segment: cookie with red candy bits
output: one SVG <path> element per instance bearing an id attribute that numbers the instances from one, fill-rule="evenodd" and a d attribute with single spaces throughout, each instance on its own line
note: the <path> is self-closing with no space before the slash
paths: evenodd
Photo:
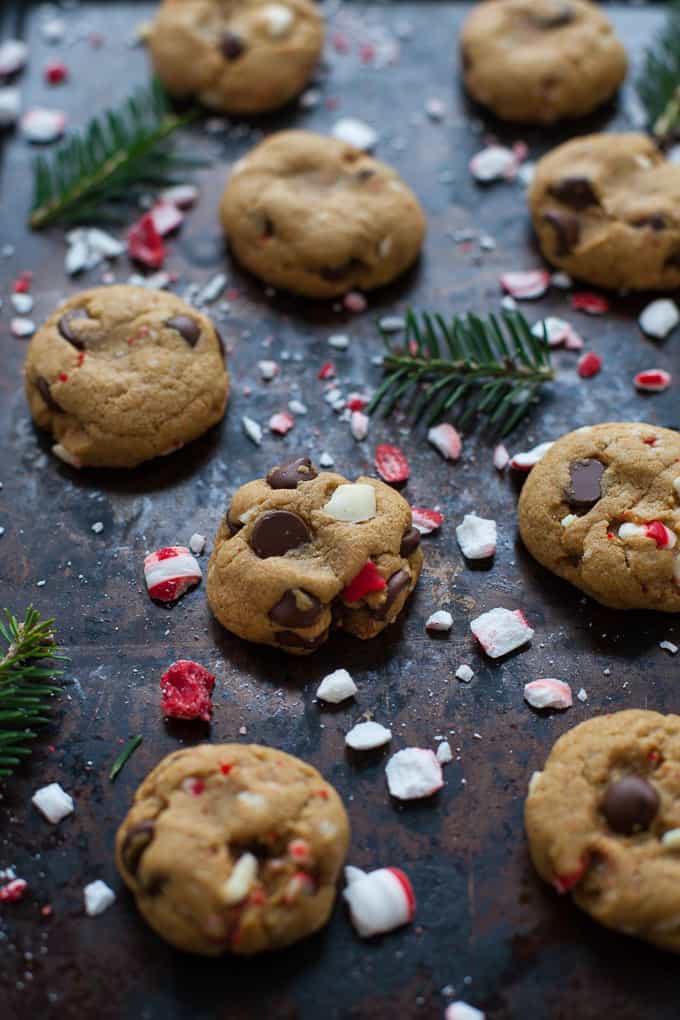
<path id="1" fill-rule="evenodd" d="M 362 477 L 352 484 L 336 473 L 318 472 L 306 457 L 273 468 L 266 477 L 243 485 L 234 495 L 228 512 L 218 531 L 207 575 L 207 596 L 214 614 L 227 629 L 250 641 L 272 645 L 293 654 L 309 654 L 327 640 L 331 627 L 339 627 L 365 640 L 375 636 L 398 617 L 417 582 L 422 564 L 419 531 L 413 527 L 411 510 L 405 499 L 393 488 L 373 478 Z"/>
<path id="2" fill-rule="evenodd" d="M 680 613 L 680 433 L 656 426 L 628 422 L 583 427 L 558 439 L 532 469 L 524 485 L 519 502 L 519 529 L 525 546 L 540 563 L 608 607 L 623 609 L 640 608 Z"/>
<path id="3" fill-rule="evenodd" d="M 173 945 L 189 952 L 212 957 L 227 953 L 250 955 L 287 946 L 320 929 L 328 920 L 336 894 L 336 882 L 349 845 L 349 822 L 338 793 L 312 766 L 282 751 L 256 745 L 202 745 L 172 753 L 157 765 L 137 790 L 132 807 L 119 829 L 116 841 L 117 866 L 145 919 L 156 932 Z"/>
<path id="4" fill-rule="evenodd" d="M 132 467 L 157 456 L 168 454 L 199 437 L 224 416 L 229 386 L 221 338 L 211 320 L 173 294 L 129 285 L 100 287 L 77 294 L 56 309 L 31 340 L 26 357 L 25 382 L 30 411 L 37 426 L 54 434 L 53 454 L 75 467 Z"/>
<path id="5" fill-rule="evenodd" d="M 601 924 L 680 953 L 680 721 L 680 717 L 636 708 L 590 719 L 564 734 L 553 746 L 542 772 L 533 772 L 525 807 L 525 823 L 532 860 L 540 876 L 562 894 L 570 892 L 575 903 Z"/>

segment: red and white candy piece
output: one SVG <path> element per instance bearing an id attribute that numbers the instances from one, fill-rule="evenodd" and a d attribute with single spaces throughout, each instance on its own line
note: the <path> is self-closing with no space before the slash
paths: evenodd
<path id="1" fill-rule="evenodd" d="M 576 310 L 582 311 L 590 315 L 601 315 L 606 313 L 609 309 L 609 303 L 605 297 L 589 292 L 577 292 L 572 295 L 571 300 L 572 307 Z"/>
<path id="2" fill-rule="evenodd" d="M 340 484 L 334 491 L 329 501 L 323 508 L 323 512 L 336 520 L 349 523 L 359 523 L 372 519 L 376 514 L 376 491 L 374 487 L 366 483 Z"/>
<path id="3" fill-rule="evenodd" d="M 456 527 L 456 534 L 458 543 L 465 558 L 473 560 L 484 559 L 494 556 L 496 551 L 497 529 L 495 520 L 484 519 L 474 514 L 469 514 L 464 516 L 462 523 Z"/>
<path id="4" fill-rule="evenodd" d="M 212 702 L 211 697 L 215 682 L 215 676 L 204 667 L 190 660 L 178 660 L 169 667 L 160 679 L 160 686 L 162 693 L 161 710 L 165 716 L 182 719 L 200 719 L 209 723 L 212 715 Z"/>
<path id="5" fill-rule="evenodd" d="M 140 219 L 129 228 L 127 236 L 127 247 L 130 258 L 151 269 L 160 269 L 165 259 L 166 251 L 160 234 L 157 230 L 152 213 L 145 213 Z"/>
<path id="6" fill-rule="evenodd" d="M 577 369 L 578 375 L 582 378 L 590 378 L 596 375 L 600 372 L 603 362 L 602 358 L 594 352 L 590 351 L 583 354 L 578 360 Z"/>
<path id="7" fill-rule="evenodd" d="M 545 294 L 550 284 L 550 274 L 544 270 L 530 270 L 526 271 L 507 272 L 501 275 L 500 282 L 503 289 L 514 298 L 520 300 L 538 299 Z"/>
<path id="8" fill-rule="evenodd" d="M 293 428 L 295 422 L 293 416 L 288 412 L 280 412 L 271 416 L 268 423 L 269 429 L 276 434 L 285 435 Z"/>
<path id="9" fill-rule="evenodd" d="M 388 444 L 380 444 L 376 449 L 374 462 L 379 474 L 384 481 L 391 484 L 398 484 L 408 480 L 410 472 L 409 464 L 404 454 L 398 447 Z"/>
<path id="10" fill-rule="evenodd" d="M 66 116 L 62 111 L 43 108 L 33 108 L 25 113 L 21 118 L 20 123 L 21 130 L 25 138 L 30 142 L 38 144 L 48 143 L 60 138 L 66 127 Z"/>
<path id="11" fill-rule="evenodd" d="M 412 747 L 398 751 L 388 761 L 385 769 L 388 788 L 391 796 L 401 800 L 418 799 L 433 795 L 443 786 L 443 776 L 441 766 L 432 750 Z"/>
<path id="12" fill-rule="evenodd" d="M 343 600 L 348 603 L 352 603 L 357 601 L 372 592 L 383 590 L 387 587 L 387 583 L 373 562 L 368 560 L 364 566 L 360 571 L 345 588 L 342 593 Z"/>
<path id="13" fill-rule="evenodd" d="M 462 449 L 462 440 L 457 430 L 451 424 L 443 423 L 429 429 L 427 435 L 427 439 L 446 460 L 457 460 L 460 456 Z"/>
<path id="14" fill-rule="evenodd" d="M 554 442 L 550 441 L 538 445 L 528 451 L 520 452 L 513 455 L 510 461 L 510 467 L 514 469 L 529 472 L 542 458 L 548 451 Z"/>
<path id="15" fill-rule="evenodd" d="M 427 508 L 411 507 L 412 515 L 412 524 L 420 534 L 431 534 L 440 527 L 444 520 L 444 515 L 435 510 Z"/>
<path id="16" fill-rule="evenodd" d="M 354 440 L 361 441 L 366 438 L 368 432 L 369 420 L 368 416 L 360 410 L 355 410 L 351 412 L 350 423 L 350 430 Z"/>
<path id="17" fill-rule="evenodd" d="M 349 730 L 345 737 L 345 744 L 353 750 L 372 750 L 385 745 L 391 740 L 392 736 L 391 730 L 372 720 L 368 720 L 357 724 Z"/>
<path id="18" fill-rule="evenodd" d="M 163 237 L 177 229 L 183 223 L 183 216 L 177 205 L 164 201 L 160 201 L 153 206 L 150 213 L 154 226 L 158 234 Z"/>
<path id="19" fill-rule="evenodd" d="M 650 392 L 661 392 L 667 389 L 670 385 L 672 381 L 672 377 L 670 373 L 664 370 L 658 369 L 650 369 L 638 373 L 634 378 L 634 383 L 636 388 L 641 391 Z"/>
<path id="20" fill-rule="evenodd" d="M 663 339 L 680 323 L 680 309 L 671 299 L 659 299 L 652 302 L 644 308 L 638 320 L 642 332 L 653 339 Z"/>
<path id="21" fill-rule="evenodd" d="M 7 77 L 13 75 L 25 65 L 28 55 L 28 46 L 22 41 L 14 39 L 6 39 L 0 46 L 0 77 Z"/>
<path id="22" fill-rule="evenodd" d="M 16 878 L 0 887 L 0 903 L 11 903 L 20 901 L 23 898 L 28 887 L 28 883 L 24 879 Z"/>
<path id="23" fill-rule="evenodd" d="M 453 623 L 453 618 L 450 612 L 443 610 L 438 610 L 431 614 L 427 620 L 425 626 L 428 631 L 439 632 L 447 632 L 451 630 Z"/>
<path id="24" fill-rule="evenodd" d="M 512 179 L 516 174 L 519 163 L 517 153 L 507 147 L 496 145 L 491 145 L 477 153 L 470 161 L 469 166 L 470 172 L 477 182 L 486 183 L 501 179 Z"/>
<path id="25" fill-rule="evenodd" d="M 407 875 L 399 868 L 383 868 L 367 873 L 352 866 L 345 868 L 346 887 L 342 894 L 348 905 L 352 923 L 360 937 L 370 937 L 374 935 L 386 933 L 411 922 L 415 915 L 416 901 L 413 889 Z"/>
<path id="26" fill-rule="evenodd" d="M 474 619 L 470 625 L 471 631 L 486 653 L 492 658 L 499 658 L 521 647 L 531 640 L 535 631 L 530 627 L 522 611 L 503 608 L 495 608 Z"/>
<path id="27" fill-rule="evenodd" d="M 450 1003 L 445 1012 L 445 1020 L 485 1020 L 486 1014 L 478 1009 L 461 1000 Z"/>
<path id="28" fill-rule="evenodd" d="M 547 337 L 547 343 L 551 348 L 563 346 L 573 350 L 582 348 L 583 340 L 568 321 L 556 317 L 548 317 L 535 323 L 531 331 L 534 336 L 542 340 Z"/>
<path id="29" fill-rule="evenodd" d="M 572 706 L 572 694 L 570 686 L 565 682 L 551 678 L 543 678 L 527 683 L 524 688 L 524 698 L 531 707 L 538 709 L 545 709 L 549 708 L 559 710 L 567 709 Z"/>
<path id="30" fill-rule="evenodd" d="M 19 339 L 27 338 L 35 333 L 36 329 L 35 322 L 31 319 L 21 316 L 17 316 L 12 318 L 10 325 L 10 329 L 13 336 Z"/>
<path id="31" fill-rule="evenodd" d="M 631 538 L 639 536 L 654 539 L 658 548 L 674 548 L 677 542 L 677 537 L 675 533 L 669 529 L 660 520 L 654 520 L 643 525 L 639 525 L 632 523 L 625 523 L 620 526 L 618 531 L 618 535 L 624 542 Z"/>
<path id="32" fill-rule="evenodd" d="M 187 590 L 200 582 L 203 576 L 200 565 L 187 547 L 177 546 L 163 548 L 146 556 L 144 562 L 145 580 L 150 597 L 156 601 L 171 602 L 180 598 Z"/>

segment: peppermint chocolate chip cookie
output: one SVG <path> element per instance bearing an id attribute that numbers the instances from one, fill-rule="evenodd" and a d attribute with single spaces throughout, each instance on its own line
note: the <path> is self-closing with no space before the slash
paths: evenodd
<path id="1" fill-rule="evenodd" d="M 532 859 L 541 877 L 562 893 L 570 892 L 576 904 L 601 924 L 680 953 L 680 716 L 635 709 L 590 719 L 563 735 L 555 744 L 542 771 L 533 774 L 525 807 L 525 822 Z"/>
<path id="2" fill-rule="evenodd" d="M 558 147 L 539 161 L 529 193 L 529 202 L 534 225 L 543 253 L 549 261 L 577 277 L 603 287 L 665 290 L 680 286 L 680 166 L 668 162 L 648 137 L 638 134 L 595 134 L 570 141 Z"/>
<path id="3" fill-rule="evenodd" d="M 153 929 L 174 946 L 193 953 L 214 956 L 227 952 L 246 955 L 284 947 L 315 932 L 327 922 L 334 903 L 337 879 L 349 844 L 349 823 L 338 793 L 313 767 L 282 751 L 256 745 L 220 744 L 198 746 L 170 754 L 150 773 L 136 792 L 134 803 L 117 834 L 116 855 L 119 872 L 134 895 L 139 910 Z"/>
<path id="4" fill-rule="evenodd" d="M 465 85 L 472 96 L 504 120 L 534 123 L 551 123 L 560 119 L 583 116 L 611 97 L 625 77 L 627 66 L 625 50 L 616 37 L 609 21 L 597 6 L 585 0 L 496 0 L 477 4 L 463 27 L 460 41 Z"/>
<path id="5" fill-rule="evenodd" d="M 214 614 L 227 629 L 250 641 L 272 645 L 294 654 L 309 654 L 326 641 L 331 626 L 340 627 L 363 639 L 372 638 L 398 617 L 416 584 L 423 563 L 418 531 L 412 527 L 411 510 L 404 498 L 381 481 L 365 477 L 352 484 L 338 474 L 317 471 L 306 457 L 272 469 L 266 477 L 246 484 L 235 493 L 227 515 L 219 529 L 208 570 L 207 595 Z"/>
<path id="6" fill-rule="evenodd" d="M 287 0 L 273 3 L 262 0 L 164 0 L 148 40 L 154 69 L 171 95 L 179 97 L 195 96 L 208 107 L 229 113 L 254 114 L 280 107 L 301 92 L 315 68 L 323 47 L 323 23 L 315 3 L 310 0 Z"/>
<path id="7" fill-rule="evenodd" d="M 133 467 L 153 457 L 168 454 L 200 436 L 223 417 L 228 394 L 228 380 L 221 338 L 210 320 L 173 294 L 137 287 L 122 285 L 97 288 L 78 294 L 59 307 L 33 337 L 28 348 L 25 370 L 26 392 L 35 425 L 52 432 L 56 440 L 53 453 L 74 466 Z"/>
<path id="8" fill-rule="evenodd" d="M 623 609 L 638 608 L 680 612 L 680 433 L 641 423 L 612 423 L 581 428 L 560 438 L 531 471 L 522 491 L 519 503 L 519 526 L 522 539 L 533 556 L 551 571 L 564 578 L 606 606 Z"/>
<path id="9" fill-rule="evenodd" d="M 407 269 L 417 259 L 425 233 L 425 216 L 415 196 L 392 168 L 340 140 L 302 131 L 287 131 L 270 136 L 235 166 L 221 201 L 221 218 L 234 256 L 256 275 L 271 285 L 315 298 L 334 297 L 355 288 L 368 289 L 386 284 Z"/>

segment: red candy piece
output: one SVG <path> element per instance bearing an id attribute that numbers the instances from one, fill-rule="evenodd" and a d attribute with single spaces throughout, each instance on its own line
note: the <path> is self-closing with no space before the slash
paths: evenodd
<path id="1" fill-rule="evenodd" d="M 68 76 L 68 69 L 65 64 L 59 61 L 54 61 L 47 64 L 44 70 L 44 76 L 47 83 L 51 85 L 59 84 L 65 81 Z"/>
<path id="2" fill-rule="evenodd" d="M 28 270 L 24 270 L 14 282 L 12 288 L 14 293 L 27 293 L 31 288 L 33 273 Z"/>
<path id="3" fill-rule="evenodd" d="M 398 447 L 387 444 L 381 444 L 375 450 L 375 465 L 380 475 L 385 482 L 392 483 L 399 483 L 404 482 L 409 478 L 410 470 L 408 462 L 404 454 Z"/>
<path id="4" fill-rule="evenodd" d="M 4 902 L 11 903 L 20 901 L 24 895 L 28 886 L 26 881 L 18 878 L 0 887 L 0 903 Z"/>
<path id="5" fill-rule="evenodd" d="M 582 860 L 578 869 L 572 873 L 560 875 L 554 875 L 552 879 L 552 884 L 559 894 L 564 894 L 570 890 L 581 880 L 587 869 L 589 861 L 587 857 Z"/>
<path id="6" fill-rule="evenodd" d="M 571 300 L 571 304 L 573 308 L 591 315 L 598 315 L 605 314 L 609 309 L 609 303 L 605 298 L 590 292 L 577 292 L 572 295 Z"/>
<path id="7" fill-rule="evenodd" d="M 667 528 L 661 521 L 656 520 L 646 524 L 645 527 L 646 536 L 654 539 L 658 548 L 663 548 L 669 545 L 670 534 Z"/>
<path id="8" fill-rule="evenodd" d="M 215 676 L 202 666 L 189 660 L 180 660 L 171 665 L 161 679 L 160 684 L 162 694 L 161 709 L 165 716 L 182 719 L 201 719 L 206 722 L 210 721 L 212 713 L 211 695 L 215 682 Z"/>
<path id="9" fill-rule="evenodd" d="M 660 392 L 668 388 L 672 380 L 670 373 L 660 369 L 653 369 L 638 373 L 634 378 L 634 383 L 637 389 L 650 392 Z"/>
<path id="10" fill-rule="evenodd" d="M 129 254 L 131 258 L 149 268 L 158 269 L 162 266 L 166 252 L 161 238 L 155 226 L 153 218 L 150 213 L 146 213 L 129 229 L 127 241 Z"/>
<path id="11" fill-rule="evenodd" d="M 318 373 L 318 378 L 321 380 L 327 380 L 333 378 L 335 375 L 335 365 L 331 362 L 325 362 L 322 366 Z"/>
<path id="12" fill-rule="evenodd" d="M 414 891 L 411 883 L 408 877 L 400 868 L 390 867 L 387 870 L 391 872 L 400 884 L 404 893 L 407 903 L 409 915 L 408 922 L 412 921 L 415 915 L 416 909 L 416 900 Z"/>
<path id="13" fill-rule="evenodd" d="M 345 602 L 352 603 L 357 601 L 366 595 L 374 591 L 384 590 L 387 586 L 386 582 L 372 561 L 368 560 L 361 570 L 347 586 L 342 593 L 342 597 Z"/>
<path id="14" fill-rule="evenodd" d="M 429 534 L 435 531 L 440 527 L 444 520 L 444 515 L 439 512 L 429 508 L 411 507 L 412 515 L 412 525 L 422 534 Z"/>
<path id="15" fill-rule="evenodd" d="M 587 352 L 579 359 L 577 368 L 578 374 L 581 378 L 589 378 L 599 373 L 602 366 L 602 358 L 593 352 Z"/>

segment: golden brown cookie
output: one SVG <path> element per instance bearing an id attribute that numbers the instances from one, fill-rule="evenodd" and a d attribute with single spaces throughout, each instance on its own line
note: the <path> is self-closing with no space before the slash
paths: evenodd
<path id="1" fill-rule="evenodd" d="M 680 166 L 668 162 L 649 138 L 640 134 L 595 134 L 570 141 L 558 147 L 539 161 L 529 193 L 529 202 L 534 224 L 543 253 L 549 261 L 575 276 L 603 287 L 634 289 L 671 289 L 680 285 Z"/>
<path id="2" fill-rule="evenodd" d="M 590 719 L 563 735 L 555 744 L 542 771 L 533 774 L 525 807 L 525 822 L 532 859 L 541 877 L 562 893 L 570 892 L 576 904 L 601 924 L 680 953 L 680 716 L 635 709 Z"/>
<path id="3" fill-rule="evenodd" d="M 247 955 L 283 947 L 315 932 L 327 922 L 334 902 L 337 878 L 349 844 L 349 822 L 337 792 L 312 766 L 280 750 L 254 745 L 202 745 L 179 751 L 164 758 L 136 791 L 134 803 L 116 835 L 117 866 L 147 923 L 168 942 L 190 952 L 214 957 L 225 952 Z"/>
<path id="4" fill-rule="evenodd" d="M 208 107 L 229 113 L 254 114 L 280 107 L 302 91 L 318 62 L 323 46 L 323 22 L 315 3 L 310 0 L 285 0 L 279 3 L 260 0 L 164 0 L 150 34 L 149 45 L 154 69 L 170 94 L 179 97 L 195 96 Z"/>
<path id="5" fill-rule="evenodd" d="M 525 545 L 539 562 L 604 604 L 617 609 L 641 608 L 675 612 L 680 610 L 680 434 L 674 431 L 641 423 L 611 423 L 581 428 L 560 438 L 531 471 L 519 499 L 519 529 Z"/>
<path id="6" fill-rule="evenodd" d="M 338 626 L 363 639 L 372 638 L 398 617 L 416 584 L 422 565 L 419 533 L 412 526 L 411 509 L 401 495 L 379 480 L 361 477 L 353 485 L 337 474 L 317 471 L 306 457 L 272 469 L 266 478 L 245 484 L 234 495 L 228 513 L 218 531 L 208 569 L 207 596 L 214 614 L 227 629 L 250 641 L 272 645 L 294 654 L 309 654 L 326 641 L 331 625 Z"/>
<path id="7" fill-rule="evenodd" d="M 204 433 L 223 417 L 228 394 L 228 380 L 221 337 L 209 319 L 173 294 L 140 287 L 121 285 L 97 288 L 77 294 L 58 308 L 32 338 L 26 356 L 25 377 L 27 397 L 36 426 L 52 432 L 55 438 L 54 454 L 74 466 L 133 467 L 151 458 L 173 452 Z"/>
<path id="8" fill-rule="evenodd" d="M 354 289 L 370 289 L 386 284 L 407 269 L 417 259 L 425 233 L 425 217 L 416 197 L 391 167 L 339 140 L 303 131 L 288 131 L 272 135 L 236 164 L 221 200 L 221 219 L 235 257 L 267 283 L 311 297 L 332 297 Z"/>
<path id="9" fill-rule="evenodd" d="M 505 120 L 533 123 L 551 123 L 564 118 L 580 117 L 590 112 L 614 94 L 626 74 L 627 62 L 625 51 L 607 18 L 595 4 L 581 0 L 489 0 L 475 6 L 463 27 L 460 40 L 464 81 L 472 96 Z"/>

